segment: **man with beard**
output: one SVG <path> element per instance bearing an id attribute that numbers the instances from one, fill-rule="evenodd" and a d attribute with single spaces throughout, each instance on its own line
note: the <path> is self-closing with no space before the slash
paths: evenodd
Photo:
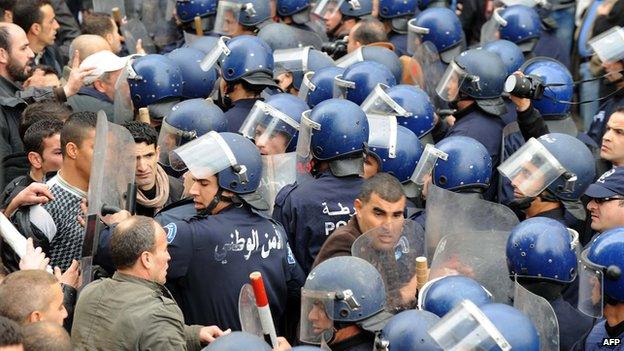
<path id="1" fill-rule="evenodd" d="M 6 23 L 0 23 L 0 154 L 7 155 L 23 151 L 23 144 L 19 132 L 19 123 L 21 114 L 29 103 L 52 99 L 64 103 L 68 97 L 74 95 L 81 88 L 83 78 L 92 73 L 92 68 L 78 68 L 79 57 L 74 54 L 73 69 L 64 87 L 48 88 L 32 88 L 22 91 L 20 83 L 26 80 L 31 73 L 34 54 L 30 48 L 28 39 L 25 32 L 17 25 Z"/>

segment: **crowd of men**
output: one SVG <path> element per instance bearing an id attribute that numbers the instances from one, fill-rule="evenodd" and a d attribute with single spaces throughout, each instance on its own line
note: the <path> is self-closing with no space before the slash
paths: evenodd
<path id="1" fill-rule="evenodd" d="M 377 350 L 624 350 L 624 27 L 624 0 L 67 0 L 0 0 L 0 346 L 0 350 Z"/>

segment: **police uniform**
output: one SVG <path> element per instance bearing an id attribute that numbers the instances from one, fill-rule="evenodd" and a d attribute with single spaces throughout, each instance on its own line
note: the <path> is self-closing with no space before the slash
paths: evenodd
<path id="1" fill-rule="evenodd" d="M 295 184 L 284 187 L 277 195 L 273 215 L 275 219 L 284 225 L 289 241 L 294 249 L 294 254 L 306 274 L 310 272 L 315 258 L 326 239 L 337 227 L 344 226 L 355 213 L 353 205 L 363 183 L 363 179 L 357 176 L 352 176 L 337 178 L 328 170 L 321 173 L 319 177 L 300 185 Z"/>
<path id="2" fill-rule="evenodd" d="M 291 289 L 297 291 L 303 284 L 304 278 L 289 248 L 285 233 L 279 224 L 257 213 L 248 204 L 240 207 L 230 206 L 217 214 L 204 217 L 197 216 L 190 219 L 174 221 L 163 226 L 167 233 L 168 249 L 171 256 L 167 278 L 169 287 L 174 291 L 187 322 L 205 325 L 218 325 L 223 329 L 241 330 L 241 326 L 238 313 L 238 298 L 241 287 L 249 281 L 249 274 L 256 270 L 262 273 L 274 318 L 278 320 L 285 312 L 288 291 L 287 284 L 294 282 Z"/>
<path id="3" fill-rule="evenodd" d="M 598 112 L 593 118 L 592 122 L 587 133 L 598 145 L 602 145 L 602 138 L 606 131 L 606 126 L 612 113 L 619 107 L 624 106 L 624 91 L 620 91 L 609 99 L 599 107 Z"/>
<path id="4" fill-rule="evenodd" d="M 583 334 L 584 335 L 593 327 L 593 319 L 590 317 L 582 313 L 571 305 L 560 296 L 556 300 L 549 301 L 554 311 L 558 321 L 559 327 L 559 344 L 560 350 L 570 350 Z"/>
<path id="5" fill-rule="evenodd" d="M 232 102 L 233 106 L 224 113 L 224 116 L 227 121 L 228 125 L 228 131 L 234 133 L 238 133 L 240 128 L 257 100 L 260 100 L 260 98 L 248 98 L 246 99 L 242 99 Z"/>
<path id="6" fill-rule="evenodd" d="M 389 42 L 393 44 L 394 48 L 394 52 L 400 57 L 400 56 L 409 55 L 407 52 L 407 34 L 402 34 L 391 31 L 393 32 L 389 33 L 388 38 Z"/>
<path id="7" fill-rule="evenodd" d="M 596 324 L 584 341 L 584 347 L 575 349 L 580 350 L 589 351 L 600 350 L 619 351 L 624 350 L 624 346 L 622 340 L 624 337 L 624 321 L 614 328 L 609 328 L 606 324 L 606 320 L 603 320 L 597 324 Z"/>

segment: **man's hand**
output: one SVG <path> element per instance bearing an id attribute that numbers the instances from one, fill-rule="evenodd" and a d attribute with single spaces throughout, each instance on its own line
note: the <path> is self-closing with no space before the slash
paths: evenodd
<path id="1" fill-rule="evenodd" d="M 26 254 L 20 259 L 19 266 L 20 270 L 46 270 L 46 268 L 49 263 L 50 259 L 46 257 L 45 253 L 42 251 L 41 247 L 34 248 L 33 242 L 32 238 L 28 238 L 27 241 Z"/>
<path id="2" fill-rule="evenodd" d="M 292 349 L 292 347 L 284 337 L 279 337 L 277 338 L 278 344 L 279 345 L 272 350 L 274 351 L 288 351 Z"/>
<path id="3" fill-rule="evenodd" d="M 138 39 L 135 47 L 136 51 L 137 54 L 141 55 L 145 55 L 147 54 L 142 45 L 142 39 Z"/>
<path id="4" fill-rule="evenodd" d="M 39 204 L 44 204 L 54 199 L 54 197 L 46 184 L 34 182 L 24 189 L 19 193 L 15 197 L 9 204 L 6 208 L 4 212 L 7 217 L 10 217 L 17 208 L 24 206 Z"/>
<path id="5" fill-rule="evenodd" d="M 210 343 L 216 339 L 217 338 L 221 336 L 229 334 L 232 331 L 229 329 L 223 331 L 217 326 L 208 326 L 206 327 L 201 327 L 199 335 L 200 341 L 202 344 L 206 344 Z"/>
<path id="6" fill-rule="evenodd" d="M 531 100 L 526 98 L 518 97 L 511 94 L 510 95 L 510 99 L 516 106 L 516 110 L 519 112 L 523 112 L 530 108 L 531 102 Z M 525 77 L 524 76 L 524 73 L 520 71 L 517 71 L 513 73 L 513 74 L 521 78 Z"/>
<path id="7" fill-rule="evenodd" d="M 102 217 L 101 218 L 101 219 L 106 225 L 110 227 L 111 225 L 119 223 L 126 219 L 132 217 L 131 213 L 125 210 L 122 210 L 122 211 L 109 215 Z"/>
<path id="8" fill-rule="evenodd" d="M 69 97 L 75 95 L 83 85 L 83 81 L 85 77 L 93 73 L 96 67 L 86 67 L 80 68 L 80 55 L 77 49 L 74 53 L 72 60 L 71 71 L 66 83 L 64 87 L 63 87 L 66 97 Z"/>
<path id="9" fill-rule="evenodd" d="M 71 286 L 77 290 L 82 284 L 82 277 L 80 274 L 80 266 L 78 260 L 72 260 L 72 264 L 70 266 L 65 272 L 61 274 L 61 270 L 58 266 L 54 268 L 54 274 L 58 281 L 63 284 Z"/>

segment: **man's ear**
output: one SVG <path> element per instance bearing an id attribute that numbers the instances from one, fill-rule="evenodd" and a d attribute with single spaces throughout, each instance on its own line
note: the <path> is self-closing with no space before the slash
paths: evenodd
<path id="1" fill-rule="evenodd" d="M 32 35 L 37 36 L 41 33 L 42 28 L 41 24 L 37 23 L 33 23 L 29 31 L 29 33 L 32 33 Z"/>
<path id="2" fill-rule="evenodd" d="M 93 82 L 93 86 L 98 92 L 103 93 L 105 92 L 104 86 L 102 82 L 98 79 Z"/>
<path id="3" fill-rule="evenodd" d="M 42 316 L 41 312 L 36 310 L 36 311 L 31 312 L 26 319 L 27 322 L 29 323 L 33 323 L 38 322 L 43 320 L 43 316 Z"/>
<path id="4" fill-rule="evenodd" d="M 362 201 L 359 199 L 355 199 L 354 202 L 354 208 L 356 212 L 356 213 L 360 213 L 360 211 L 363 205 Z"/>
<path id="5" fill-rule="evenodd" d="M 43 161 L 41 155 L 38 154 L 40 153 L 33 152 L 29 152 L 27 155 L 28 160 L 32 167 L 36 168 L 37 169 L 41 169 L 42 167 L 42 163 Z"/>
<path id="6" fill-rule="evenodd" d="M 13 16 L 12 11 L 6 10 L 4 10 L 4 22 L 8 23 L 12 23 L 13 21 Z"/>
<path id="7" fill-rule="evenodd" d="M 6 65 L 8 64 L 10 55 L 8 51 L 3 48 L 0 48 L 0 63 Z"/>
<path id="8" fill-rule="evenodd" d="M 78 147 L 75 143 L 71 142 L 68 142 L 65 147 L 65 153 L 64 157 L 67 157 L 71 159 L 77 159 Z"/>
<path id="9" fill-rule="evenodd" d="M 153 264 L 151 254 L 147 251 L 143 251 L 140 257 L 140 262 L 143 267 L 144 268 L 148 270 L 152 267 Z"/>
<path id="10" fill-rule="evenodd" d="M 160 160 L 160 154 L 161 150 L 160 146 L 156 145 L 156 149 L 155 147 L 156 152 L 155 156 L 157 160 Z"/>

